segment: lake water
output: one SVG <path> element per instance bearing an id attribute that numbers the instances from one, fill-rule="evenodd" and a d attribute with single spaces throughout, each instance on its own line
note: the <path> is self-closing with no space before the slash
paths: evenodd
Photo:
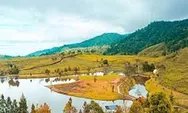
<path id="1" fill-rule="evenodd" d="M 0 78 L 1 79 L 0 84 L 0 95 L 2 94 L 6 97 L 10 97 L 13 99 L 17 99 L 18 101 L 22 94 L 27 98 L 28 105 L 30 111 L 30 108 L 31 104 L 40 105 L 44 103 L 47 103 L 50 107 L 52 111 L 52 113 L 62 113 L 63 109 L 65 106 L 70 97 L 72 98 L 73 104 L 78 110 L 81 109 L 82 109 L 83 104 L 85 101 L 89 103 L 92 100 L 90 99 L 80 98 L 76 97 L 70 96 L 65 95 L 54 92 L 53 92 L 48 88 L 44 86 L 51 84 L 56 84 L 59 82 L 51 82 L 47 83 L 46 84 L 45 79 L 20 79 L 16 81 L 19 81 L 19 86 L 13 86 L 9 85 L 8 79 L 4 78 Z M 112 101 L 102 101 L 96 100 L 96 102 L 100 104 L 100 106 L 104 109 L 105 106 L 108 105 L 123 105 L 123 104 L 129 107 L 131 106 L 132 102 L 132 101 L 125 100 L 127 101 L 120 100 Z M 146 91 L 144 86 L 140 85 L 135 85 L 129 92 L 129 94 L 137 97 L 141 95 L 144 96 L 148 95 L 147 94 L 147 91 Z M 67 83 L 74 82 L 74 80 L 67 80 L 63 81 L 60 81 L 60 83 Z M 53 78 L 52 77 L 50 81 L 52 81 Z"/>

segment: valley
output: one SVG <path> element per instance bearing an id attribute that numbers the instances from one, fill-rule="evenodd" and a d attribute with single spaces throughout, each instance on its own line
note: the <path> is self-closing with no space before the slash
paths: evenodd
<path id="1" fill-rule="evenodd" d="M 79 43 L 67 44 L 61 46 L 34 52 L 25 56 L 15 56 L 1 55 L 0 60 L 0 77 L 1 81 L 0 86 L 0 90 L 2 95 L 0 102 L 4 102 L 4 95 L 9 103 L 8 98 L 16 99 L 25 95 L 28 100 L 29 112 L 33 107 L 31 106 L 45 103 L 44 105 L 48 104 L 52 112 L 57 113 L 62 110 L 62 108 L 70 110 L 81 110 L 81 111 L 94 104 L 98 111 L 95 113 L 104 113 L 101 111 L 107 111 L 110 106 L 115 106 L 115 111 L 128 109 L 128 111 L 135 110 L 142 110 L 142 113 L 152 113 L 155 111 L 164 109 L 169 111 L 160 113 L 188 113 L 188 107 L 188 43 L 187 39 L 188 21 L 186 18 L 185 20 L 168 22 L 162 21 L 149 23 L 149 25 L 132 33 L 127 34 L 107 33 L 97 36 Z M 154 109 L 159 107 L 161 109 Z M 88 102 L 92 102 L 89 105 Z M 138 112 L 130 112 L 134 113 Z"/>

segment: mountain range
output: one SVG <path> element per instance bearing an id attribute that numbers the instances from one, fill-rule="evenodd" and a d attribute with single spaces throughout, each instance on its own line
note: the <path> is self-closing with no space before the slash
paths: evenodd
<path id="1" fill-rule="evenodd" d="M 65 45 L 59 47 L 55 47 L 50 49 L 40 50 L 42 51 L 37 51 L 26 56 L 34 56 L 49 55 L 64 51 L 65 50 L 73 48 L 85 48 L 97 46 L 101 47 L 102 46 L 108 46 L 113 44 L 114 43 L 119 43 L 120 41 L 128 36 L 126 33 L 126 35 L 122 35 L 117 33 L 105 33 L 103 34 L 90 39 L 84 41 L 80 43 L 71 44 Z"/>
<path id="2" fill-rule="evenodd" d="M 188 19 L 184 19 L 186 20 L 174 21 L 159 21 L 150 23 L 150 24 L 143 28 L 139 29 L 132 33 L 123 35 L 115 33 L 105 33 L 80 43 L 70 44 L 43 50 L 32 53 L 27 56 L 34 56 L 49 55 L 64 51 L 64 50 L 74 48 L 81 48 L 79 47 L 86 48 L 96 46 L 102 46 L 106 45 L 110 47 L 103 53 L 106 54 L 112 55 L 117 54 L 134 54 L 147 55 L 149 52 L 149 56 L 159 56 L 171 53 L 179 50 L 180 49 L 188 46 Z"/>

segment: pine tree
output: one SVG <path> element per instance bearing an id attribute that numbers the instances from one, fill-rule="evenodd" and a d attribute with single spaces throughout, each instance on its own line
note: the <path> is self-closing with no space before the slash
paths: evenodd
<path id="1" fill-rule="evenodd" d="M 15 99 L 12 104 L 12 112 L 15 113 L 19 113 L 18 104 L 17 106 L 17 101 Z"/>
<path id="2" fill-rule="evenodd" d="M 10 97 L 8 97 L 6 101 L 6 113 L 11 113 L 11 108 L 12 110 L 11 106 L 12 108 L 11 104 L 12 106 L 12 102 Z"/>
<path id="3" fill-rule="evenodd" d="M 27 101 L 23 94 L 22 95 L 20 99 L 19 106 L 19 113 L 28 113 L 27 109 L 28 109 L 27 105 Z"/>
<path id="4" fill-rule="evenodd" d="M 0 113 L 4 113 L 5 111 L 6 106 L 6 102 L 4 98 L 4 95 L 1 95 L 0 104 Z"/>

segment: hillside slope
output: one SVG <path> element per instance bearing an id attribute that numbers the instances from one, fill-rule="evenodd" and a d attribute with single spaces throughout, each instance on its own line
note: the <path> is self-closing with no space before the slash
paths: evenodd
<path id="1" fill-rule="evenodd" d="M 136 54 L 140 52 L 146 48 L 160 43 L 165 43 L 167 47 L 168 52 L 170 53 L 178 50 L 181 48 L 187 47 L 188 45 L 188 19 L 185 19 L 187 20 L 168 22 L 163 21 L 155 22 L 154 22 L 150 24 L 146 27 L 142 29 L 140 29 L 135 32 L 131 34 L 126 38 L 124 39 L 119 43 L 114 45 L 105 52 L 105 54 Z"/>
<path id="2" fill-rule="evenodd" d="M 181 92 L 185 94 L 188 94 L 188 49 L 187 47 L 183 49 L 178 52 L 172 54 L 167 57 L 165 61 L 161 62 L 165 65 L 166 69 L 166 70 L 165 74 L 160 77 L 160 83 L 167 87 L 171 88 L 177 91 Z"/>
<path id="3" fill-rule="evenodd" d="M 57 53 L 66 50 L 64 49 L 76 48 L 80 47 L 85 48 L 87 47 L 98 46 L 111 45 L 112 43 L 116 43 L 125 38 L 128 35 L 122 35 L 115 33 L 104 33 L 104 34 L 97 36 L 93 38 L 87 40 L 80 43 L 71 44 L 67 45 L 59 46 L 61 47 L 55 47 L 50 49 L 40 50 L 42 51 L 37 51 L 26 56 L 34 56 L 49 55 Z"/>
<path id="4" fill-rule="evenodd" d="M 162 56 L 166 55 L 166 48 L 165 43 L 159 43 L 161 44 L 157 44 L 149 47 L 145 49 L 138 53 L 139 56 L 148 56 L 155 57 Z"/>

